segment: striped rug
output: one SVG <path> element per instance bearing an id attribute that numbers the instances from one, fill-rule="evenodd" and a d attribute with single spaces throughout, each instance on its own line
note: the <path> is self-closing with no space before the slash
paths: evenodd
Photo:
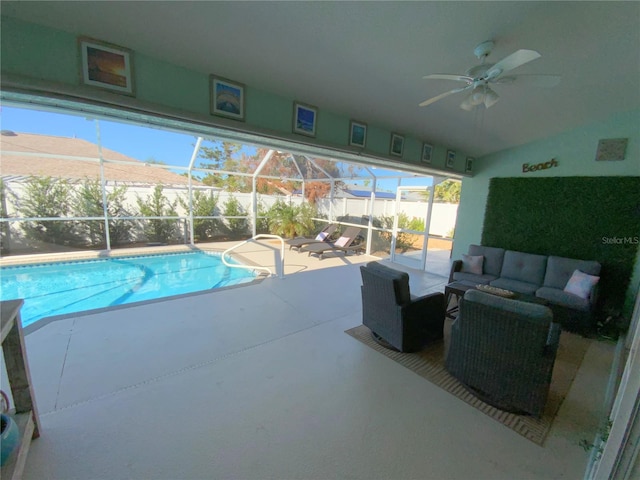
<path id="1" fill-rule="evenodd" d="M 542 417 L 538 419 L 531 416 L 509 413 L 487 404 L 476 397 L 445 370 L 444 363 L 448 324 L 445 328 L 445 341 L 433 345 L 418 353 L 403 353 L 385 348 L 373 340 L 370 329 L 361 324 L 344 332 L 381 353 L 460 399 L 538 445 L 543 444 L 561 404 L 568 392 L 579 368 L 585 353 L 592 340 L 567 332 L 562 333 L 553 373 L 548 400 Z"/>

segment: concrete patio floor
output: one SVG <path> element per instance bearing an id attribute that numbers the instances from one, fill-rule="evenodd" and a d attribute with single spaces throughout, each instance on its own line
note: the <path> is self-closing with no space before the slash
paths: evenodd
<path id="1" fill-rule="evenodd" d="M 39 479 L 324 479 L 335 478 L 514 479 L 583 478 L 588 454 L 577 444 L 581 439 L 592 440 L 603 412 L 604 398 L 614 347 L 611 343 L 593 342 L 542 448 L 345 334 L 345 330 L 361 323 L 359 264 L 374 259 L 365 255 L 319 259 L 286 251 L 285 278 L 271 277 L 251 285 L 56 320 L 26 335 L 28 356 L 42 425 L 42 437 L 33 442 L 23 478 Z M 402 268 L 411 272 L 412 294 L 443 291 L 448 269 L 434 274 Z M 273 258 L 273 248 L 249 244 L 239 253 L 259 264 Z"/>

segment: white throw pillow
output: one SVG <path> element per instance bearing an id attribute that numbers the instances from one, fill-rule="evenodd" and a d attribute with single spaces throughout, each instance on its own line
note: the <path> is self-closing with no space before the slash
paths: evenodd
<path id="1" fill-rule="evenodd" d="M 482 275 L 483 271 L 483 266 L 484 256 L 473 256 L 465 254 L 462 254 L 462 265 L 461 272 Z"/>
<path id="2" fill-rule="evenodd" d="M 591 290 L 599 281 L 600 277 L 589 275 L 579 270 L 575 270 L 566 285 L 564 291 L 578 296 L 584 299 L 589 299 Z"/>

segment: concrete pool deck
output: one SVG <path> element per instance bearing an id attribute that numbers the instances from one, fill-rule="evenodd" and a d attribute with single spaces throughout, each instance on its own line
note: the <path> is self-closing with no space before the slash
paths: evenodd
<path id="1" fill-rule="evenodd" d="M 543 447 L 536 445 L 392 361 L 346 335 L 343 331 L 361 323 L 359 264 L 375 259 L 364 255 L 320 259 L 286 251 L 285 278 L 272 277 L 247 286 L 59 320 L 31 333 L 25 338 L 36 398 L 41 415 L 42 436 L 32 443 L 23 479 L 150 479 L 240 478 L 244 479 L 411 478 L 457 479 L 582 478 L 588 458 L 578 441 L 593 439 L 600 420 L 614 345 L 593 341 Z M 448 278 L 442 275 L 397 267 L 411 272 L 412 294 L 442 291 Z M 249 244 L 241 254 L 260 264 L 274 253 Z"/>

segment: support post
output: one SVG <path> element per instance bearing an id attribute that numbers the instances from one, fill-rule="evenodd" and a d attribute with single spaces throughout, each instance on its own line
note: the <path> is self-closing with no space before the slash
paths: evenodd
<path id="1" fill-rule="evenodd" d="M 191 245 L 195 245 L 194 236 L 194 226 L 193 203 L 193 195 L 192 178 L 192 174 L 193 166 L 197 157 L 203 138 L 198 136 L 190 161 L 188 169 L 188 181 L 189 203 L 189 217 L 190 229 L 189 236 Z"/>
<path id="2" fill-rule="evenodd" d="M 269 160 L 275 152 L 275 150 L 269 150 L 256 169 L 252 177 L 252 236 L 256 236 L 257 232 L 257 219 L 258 215 L 257 208 L 257 195 L 256 191 L 257 185 L 257 178 L 259 174 Z"/>
<path id="3" fill-rule="evenodd" d="M 100 177 L 102 194 L 103 212 L 105 227 L 105 234 L 106 248 L 109 253 L 111 251 L 110 234 L 108 216 L 108 199 L 106 191 L 106 183 L 104 171 L 104 160 L 102 152 L 101 135 L 99 123 L 99 119 L 95 119 L 96 131 L 100 170 Z"/>
<path id="4" fill-rule="evenodd" d="M 375 194 L 377 186 L 377 178 L 370 169 L 365 167 L 371 176 L 373 180 L 372 185 L 371 197 L 371 201 L 369 207 L 368 229 L 366 247 L 366 254 L 369 255 L 371 254 L 372 239 L 373 227 L 373 221 L 374 211 L 376 196 Z"/>

